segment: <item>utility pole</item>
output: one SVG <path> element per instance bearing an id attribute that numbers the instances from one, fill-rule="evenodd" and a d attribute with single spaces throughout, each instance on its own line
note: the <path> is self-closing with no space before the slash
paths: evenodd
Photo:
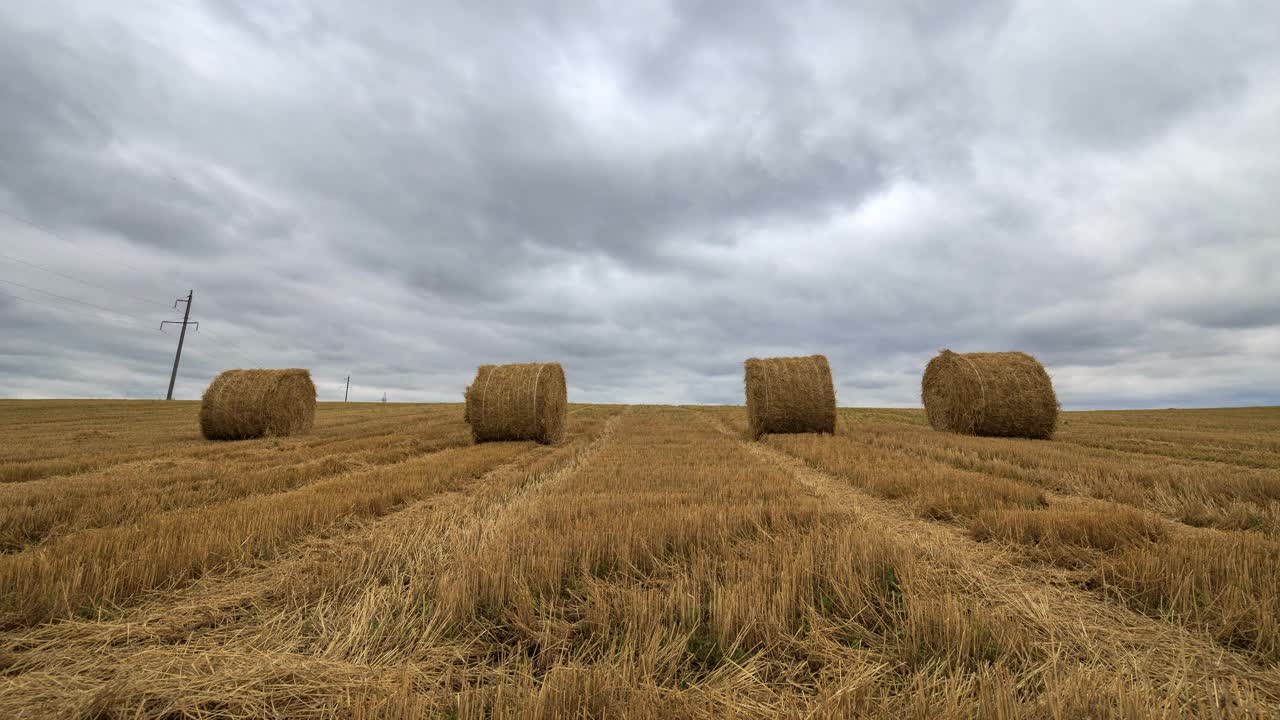
<path id="1" fill-rule="evenodd" d="M 344 402 L 347 402 L 349 394 L 350 379 L 350 375 L 348 375 L 346 381 L 346 388 L 344 391 Z"/>
<path id="2" fill-rule="evenodd" d="M 181 330 L 167 394 L 167 400 L 172 400 L 174 387 L 186 331 L 188 325 L 192 324 L 196 325 L 198 330 L 198 322 L 193 323 L 189 321 L 190 312 L 193 295 L 193 290 L 189 290 L 188 297 L 175 300 L 174 306 L 175 310 L 179 302 L 185 303 L 184 319 L 180 323 L 173 321 L 162 321 L 160 328 L 162 331 L 165 324 L 181 324 Z"/>

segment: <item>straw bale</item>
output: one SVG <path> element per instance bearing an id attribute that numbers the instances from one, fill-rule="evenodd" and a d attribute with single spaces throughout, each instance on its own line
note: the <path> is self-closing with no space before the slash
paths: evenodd
<path id="1" fill-rule="evenodd" d="M 827 358 L 821 354 L 801 357 L 752 358 L 745 361 L 745 385 L 750 434 L 755 439 L 767 433 L 797 433 L 801 432 L 834 433 L 836 423 L 836 401 L 831 372 Z"/>
<path id="2" fill-rule="evenodd" d="M 203 437 L 212 440 L 234 440 L 273 436 L 285 436 L 308 432 L 313 426 L 316 407 L 316 391 L 308 369 L 233 369 L 222 372 L 210 384 L 201 399 L 200 424 Z"/>
<path id="3" fill-rule="evenodd" d="M 930 425 L 937 430 L 973 435 L 1046 439 L 1052 436 L 1056 427 L 1059 405 L 1050 378 L 1043 365 L 1030 355 L 1020 352 L 956 353 L 945 349 L 928 363 L 922 379 L 922 398 Z"/>
<path id="4" fill-rule="evenodd" d="M 518 364 L 480 366 L 474 380 L 464 393 L 465 401 L 464 418 L 470 424 L 475 442 L 498 440 L 533 440 L 548 445 L 564 439 L 567 410 L 567 392 L 564 371 L 558 363 L 524 363 Z"/>

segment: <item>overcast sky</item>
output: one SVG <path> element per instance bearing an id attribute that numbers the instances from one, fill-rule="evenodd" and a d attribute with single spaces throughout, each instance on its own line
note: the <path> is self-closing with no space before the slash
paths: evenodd
<path id="1" fill-rule="evenodd" d="M 458 401 L 477 364 L 557 359 L 566 367 L 572 401 L 742 403 L 742 361 L 749 356 L 828 354 L 842 406 L 918 406 L 921 369 L 936 351 L 1026 350 L 1048 365 L 1065 408 L 1280 405 L 1280 2 L 1110 2 L 577 2 L 513 3 L 5 0 L 0 11 L 0 397 L 163 397 L 177 340 L 172 300 L 194 288 L 193 318 L 202 324 L 186 338 L 176 397 L 192 399 L 225 367 L 310 367 L 323 400 L 339 399 L 350 371 L 353 400 Z"/>

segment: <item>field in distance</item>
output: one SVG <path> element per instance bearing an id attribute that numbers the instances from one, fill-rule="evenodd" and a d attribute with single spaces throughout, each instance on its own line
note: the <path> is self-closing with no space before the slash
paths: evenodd
<path id="1" fill-rule="evenodd" d="M 1280 408 L 1065 413 L 1055 441 L 974 438 L 933 432 L 918 410 L 842 409 L 836 435 L 778 435 L 750 443 L 742 407 L 571 405 L 565 444 L 472 443 L 460 404 L 321 404 L 310 435 L 229 443 L 206 442 L 198 436 L 196 402 L 0 400 L 0 717 L 281 717 L 1024 718 L 1275 717 L 1280 711 Z"/>

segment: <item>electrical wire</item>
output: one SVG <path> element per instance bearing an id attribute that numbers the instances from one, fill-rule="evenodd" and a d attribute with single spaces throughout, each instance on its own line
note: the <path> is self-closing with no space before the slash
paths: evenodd
<path id="1" fill-rule="evenodd" d="M 37 230 L 74 247 L 78 250 L 87 250 L 97 256 L 119 265 L 129 268 L 140 274 L 145 274 L 143 270 L 116 258 L 108 258 L 105 254 L 98 251 L 89 249 L 70 241 L 49 227 L 22 217 L 0 207 L 0 214 L 22 224 Z M 21 259 L 0 251 L 0 256 L 12 261 L 48 272 L 85 285 L 150 304 L 166 305 L 153 299 L 130 294 L 76 277 L 40 264 Z"/>
<path id="2" fill-rule="evenodd" d="M 6 279 L 0 278 L 0 282 L 2 282 L 29 290 L 72 302 L 115 315 L 129 318 L 136 322 L 147 323 L 148 321 L 135 315 L 74 298 L 62 295 Z"/>
<path id="3" fill-rule="evenodd" d="M 66 243 L 74 245 L 72 242 L 48 226 L 37 222 L 16 214 L 10 211 L 0 208 L 0 215 L 3 215 L 17 222 L 56 238 Z M 131 264 L 115 258 L 110 260 L 140 273 L 146 272 Z M 104 257 L 106 256 L 97 251 L 91 251 L 97 254 Z"/>
<path id="4" fill-rule="evenodd" d="M 19 301 L 52 309 L 67 313 L 75 312 L 67 307 L 43 302 L 4 291 L 0 289 L 0 295 L 4 295 Z M 108 317 L 107 320 L 113 321 L 121 327 L 126 327 L 133 328 L 137 325 L 132 323 L 129 324 L 123 323 L 114 317 Z"/>
<path id="5" fill-rule="evenodd" d="M 220 350 L 233 356 L 239 359 L 243 359 L 245 350 L 239 343 L 233 340 L 221 340 L 216 336 L 206 331 L 197 329 L 194 332 L 213 343 L 212 347 L 216 350 Z"/>
<path id="6" fill-rule="evenodd" d="M 106 291 L 118 295 L 146 303 L 168 308 L 165 304 L 154 300 L 121 292 L 108 287 L 84 280 L 37 263 L 31 262 L 0 252 L 0 257 L 10 261 L 34 268 L 68 279 L 86 286 Z"/>

